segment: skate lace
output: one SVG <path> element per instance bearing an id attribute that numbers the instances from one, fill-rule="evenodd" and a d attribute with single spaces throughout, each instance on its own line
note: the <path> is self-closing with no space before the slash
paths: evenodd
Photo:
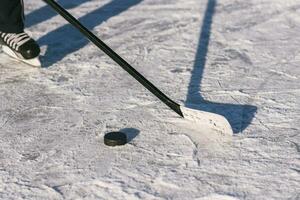
<path id="1" fill-rule="evenodd" d="M 19 34 L 11 33 L 1 33 L 0 31 L 0 35 L 4 42 L 10 47 L 18 51 L 20 47 L 21 46 L 25 43 L 29 41 L 31 39 L 29 35 L 28 37 L 28 34 L 23 32 L 24 33 L 17 33 Z"/>

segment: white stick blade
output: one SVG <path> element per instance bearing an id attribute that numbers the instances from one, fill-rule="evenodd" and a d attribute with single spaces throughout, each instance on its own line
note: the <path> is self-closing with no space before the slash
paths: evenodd
<path id="1" fill-rule="evenodd" d="M 197 110 L 181 106 L 181 110 L 186 120 L 192 121 L 197 124 L 197 126 L 201 127 L 202 130 L 206 130 L 210 132 L 212 131 L 224 135 L 233 135 L 233 132 L 231 127 L 227 119 L 223 116 L 214 113 Z"/>

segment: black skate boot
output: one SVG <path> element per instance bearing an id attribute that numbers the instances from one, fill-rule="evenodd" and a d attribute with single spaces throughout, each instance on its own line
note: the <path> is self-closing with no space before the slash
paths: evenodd
<path id="1" fill-rule="evenodd" d="M 39 46 L 28 34 L 24 32 L 18 33 L 8 33 L 0 32 L 0 47 L 2 44 L 2 49 L 5 53 L 14 58 L 21 61 L 33 66 L 41 66 L 39 59 L 40 50 Z"/>

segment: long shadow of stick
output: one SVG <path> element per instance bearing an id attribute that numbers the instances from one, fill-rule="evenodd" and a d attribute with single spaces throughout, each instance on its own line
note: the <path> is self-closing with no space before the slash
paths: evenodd
<path id="1" fill-rule="evenodd" d="M 238 133 L 243 131 L 251 122 L 257 110 L 257 107 L 249 105 L 242 105 L 226 104 L 210 102 L 204 100 L 200 93 L 201 88 L 200 87 L 204 69 L 206 62 L 206 57 L 208 50 L 209 43 L 211 31 L 211 26 L 213 21 L 213 17 L 215 10 L 216 4 L 216 0 L 208 0 L 208 2 L 203 21 L 199 41 L 198 48 L 196 56 L 193 70 L 188 89 L 188 93 L 187 98 L 185 105 L 188 107 L 209 112 L 211 112 L 222 115 L 228 120 L 232 127 L 234 133 Z"/>
<path id="2" fill-rule="evenodd" d="M 30 27 L 40 23 L 44 21 L 48 20 L 57 15 L 58 14 L 49 7 L 47 5 L 35 10 L 27 15 L 26 14 L 26 19 L 25 24 L 26 22 L 26 27 Z M 68 9 L 70 9 L 76 7 L 86 2 L 91 1 L 89 0 L 77 0 L 73 1 L 61 0 L 56 1 L 65 8 Z"/>
<path id="3" fill-rule="evenodd" d="M 46 53 L 42 59 L 44 67 L 48 67 L 57 62 L 61 60 L 66 56 L 82 48 L 88 44 L 88 40 L 77 30 L 73 28 L 69 23 L 55 30 L 40 38 L 38 42 L 41 46 L 46 45 L 48 46 Z M 90 30 L 99 25 L 110 18 L 119 14 L 127 10 L 131 7 L 136 5 L 143 0 L 114 0 L 96 10 L 92 12 L 87 14 L 78 20 L 85 25 Z"/>

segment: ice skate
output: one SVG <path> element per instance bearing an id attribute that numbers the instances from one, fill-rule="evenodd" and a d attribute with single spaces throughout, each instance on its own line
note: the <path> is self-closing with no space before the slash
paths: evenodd
<path id="1" fill-rule="evenodd" d="M 41 67 L 41 63 L 39 59 L 40 50 L 39 46 L 28 34 L 24 32 L 18 33 L 8 33 L 0 32 L 0 46 L 1 46 L 4 53 L 15 59 L 35 67 Z"/>

